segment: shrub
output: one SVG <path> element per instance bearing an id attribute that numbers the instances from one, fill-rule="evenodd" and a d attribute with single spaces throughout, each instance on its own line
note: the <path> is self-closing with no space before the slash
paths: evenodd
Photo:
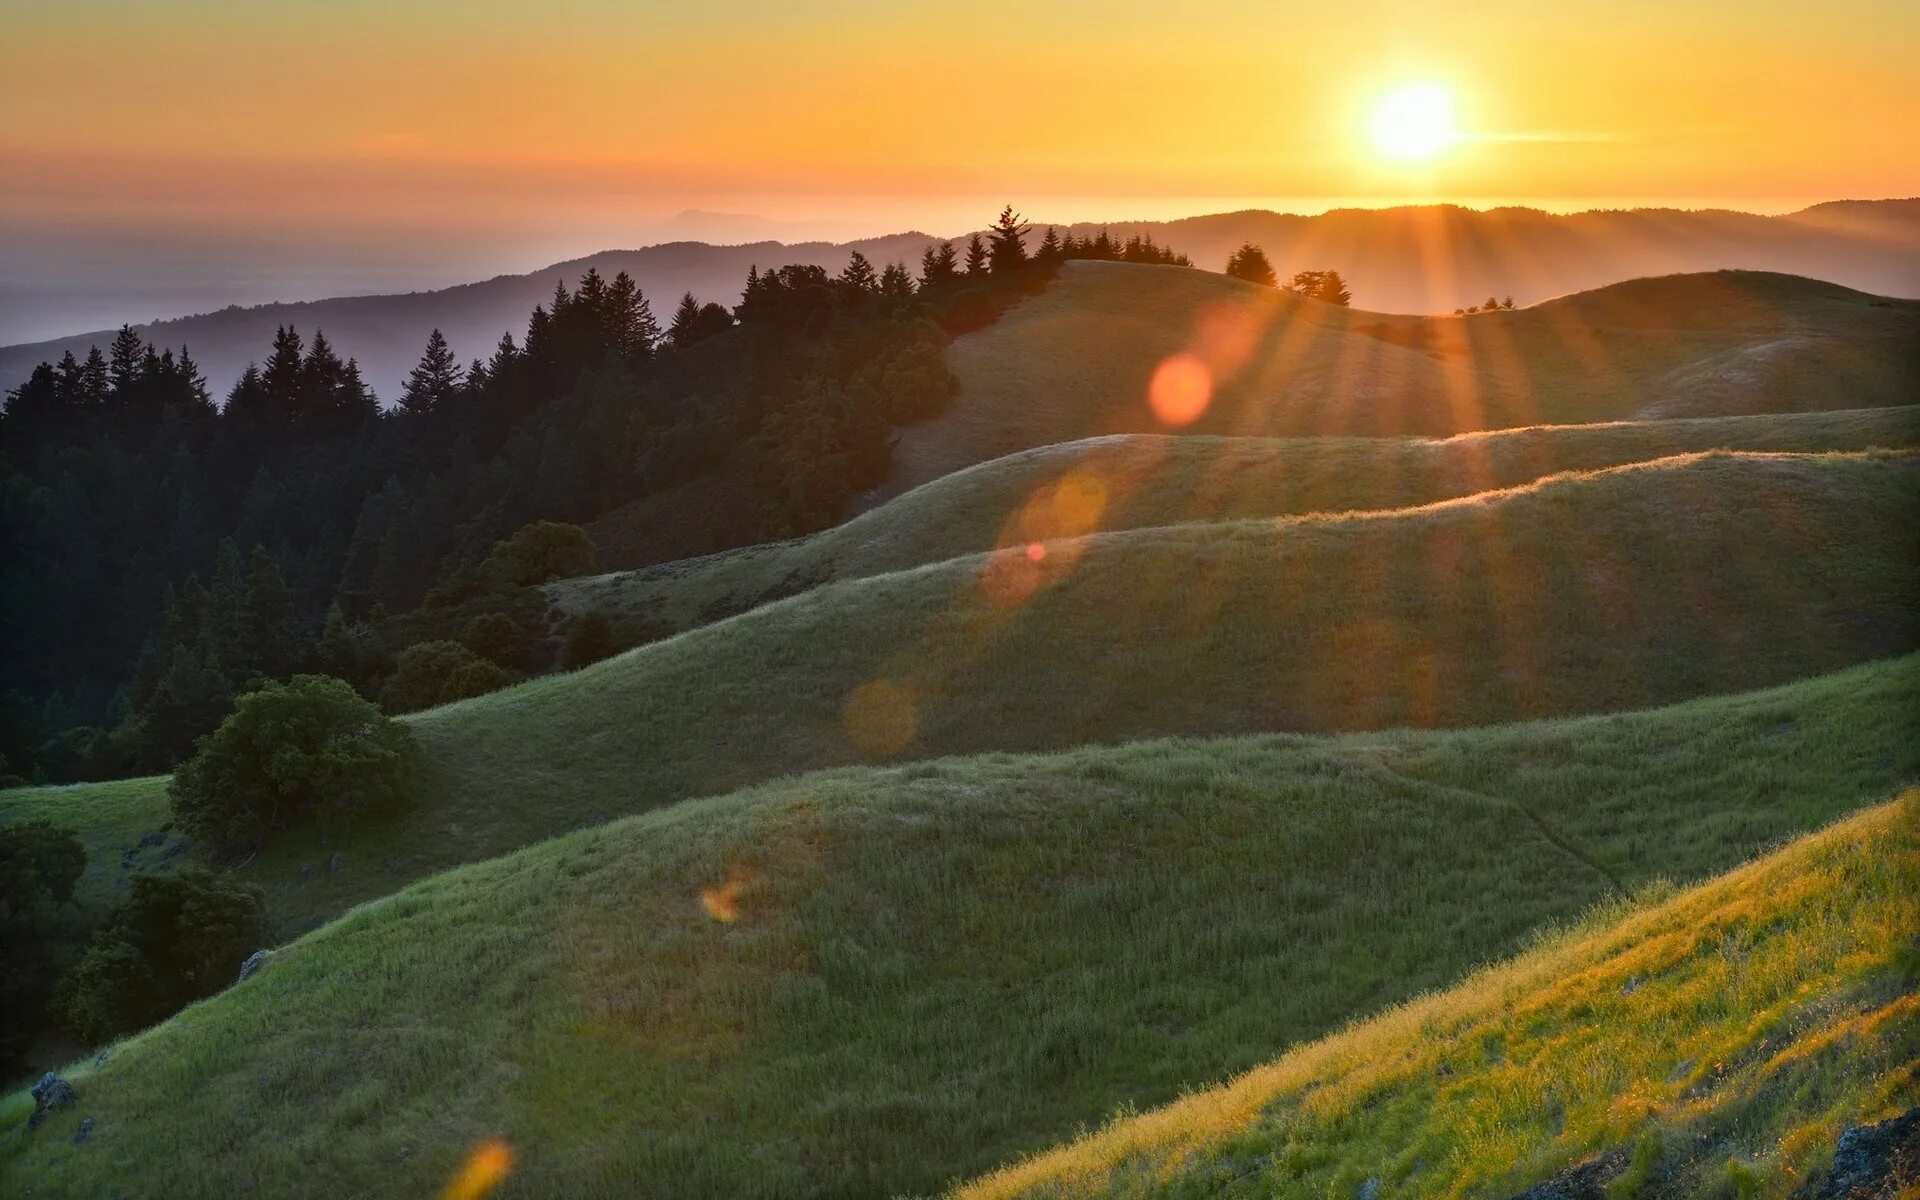
<path id="1" fill-rule="evenodd" d="M 312 816 L 327 832 L 344 828 L 354 816 L 398 805 L 419 771 L 419 752 L 408 730 L 382 715 L 343 681 L 323 676 L 297 676 L 287 683 L 270 682 L 238 699 L 232 714 L 211 734 L 201 739 L 195 755 L 178 770 L 168 792 L 177 821 L 191 834 L 223 850 L 261 843 L 271 832 Z"/>
<path id="2" fill-rule="evenodd" d="M 397 657 L 395 670 L 380 692 L 380 707 L 390 714 L 410 712 L 497 690 L 512 682 L 512 676 L 500 667 L 479 657 L 458 641 L 440 640 L 415 644 L 407 648 Z"/>
<path id="3" fill-rule="evenodd" d="M 477 656 L 507 670 L 523 670 L 530 653 L 532 638 L 511 616 L 500 612 L 489 612 L 474 617 L 462 630 L 459 641 Z"/>
<path id="4" fill-rule="evenodd" d="M 59 941 L 50 910 L 70 900 L 86 860 L 84 848 L 72 834 L 45 821 L 30 821 L 0 828 L 0 945 L 6 948 L 0 959 L 0 1008 L 7 1016 L 0 1024 L 0 1064 L 13 1065 L 42 1024 Z"/>
<path id="5" fill-rule="evenodd" d="M 194 1000 L 211 995 L 233 981 L 244 958 L 266 943 L 269 929 L 261 890 L 198 867 L 172 875 L 135 875 L 131 893 L 60 985 L 59 1006 L 63 1021 L 74 1034 L 97 1045 L 157 1023 Z"/>
<path id="6" fill-rule="evenodd" d="M 503 586 L 532 586 L 554 579 L 590 574 L 597 570 L 597 556 L 592 542 L 581 526 L 547 521 L 537 521 L 524 526 L 510 537 L 495 544 L 486 561 L 486 570 Z"/>
<path id="7" fill-rule="evenodd" d="M 619 651 L 609 620 L 604 614 L 598 611 L 590 611 L 575 618 L 562 651 L 561 666 L 567 670 L 577 669 L 611 656 Z"/>

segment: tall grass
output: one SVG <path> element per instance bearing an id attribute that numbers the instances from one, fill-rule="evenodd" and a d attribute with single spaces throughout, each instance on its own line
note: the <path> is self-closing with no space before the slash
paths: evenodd
<path id="1" fill-rule="evenodd" d="M 936 1189 L 1057 1142 L 1126 1108 L 1146 1109 L 1438 986 L 1627 891 L 1708 876 L 1894 789 L 1920 772 L 1914 717 L 1920 660 L 1908 659 L 1768 692 L 1649 712 L 1486 730 L 1158 742 L 1037 757 L 999 755 L 833 772 L 668 808 L 433 877 L 284 947 L 264 973 L 73 1071 L 81 1105 L 28 1136 L 20 1096 L 0 1110 L 5 1186 L 46 1195 L 413 1195 L 432 1192 L 482 1138 L 503 1137 L 515 1147 L 517 1196 L 885 1196 Z M 82 1116 L 96 1121 L 86 1147 L 67 1142 Z"/>
<path id="2" fill-rule="evenodd" d="M 992 327 L 955 341 L 947 355 L 963 386 L 949 413 L 902 433 L 888 495 L 1018 450 L 1106 434 L 1167 432 L 1148 403 L 1149 380 L 1168 357 L 1192 353 L 1208 364 L 1216 385 L 1204 414 L 1179 432 L 1241 436 L 1440 435 L 1473 430 L 1660 417 L 1823 410 L 1912 404 L 1920 392 L 1919 301 L 1882 299 L 1817 281 L 1760 272 L 1728 271 L 1633 281 L 1525 309 L 1464 319 L 1382 315 L 1335 308 L 1213 274 L 1170 267 L 1084 262 L 1066 264 L 1045 293 L 1013 309 Z"/>
<path id="3" fill-rule="evenodd" d="M 1444 993 L 1413 1002 L 1242 1076 L 956 1190 L 956 1200 L 1270 1196 L 1497 1197 L 1510 1195 L 1596 1153 L 1616 1156 L 1612 1196 L 1790 1196 L 1825 1172 L 1842 1129 L 1891 1116 L 1920 1101 L 1914 1054 L 1920 1024 L 1920 792 L 1803 839 L 1751 866 L 1613 922 L 1591 925 Z"/>
<path id="4" fill-rule="evenodd" d="M 1920 445 L 1920 406 L 1881 409 L 1519 428 L 1444 438 L 1243 438 L 1145 434 L 1091 439 L 1034 449 L 954 472 L 831 529 L 805 538 L 653 567 L 557 582 L 547 592 L 564 610 L 629 614 L 675 630 L 692 627 L 822 583 L 868 577 L 1036 540 L 1189 523 L 1405 508 L 1516 486 L 1557 473 L 1598 469 L 1711 450 L 1810 454 Z"/>

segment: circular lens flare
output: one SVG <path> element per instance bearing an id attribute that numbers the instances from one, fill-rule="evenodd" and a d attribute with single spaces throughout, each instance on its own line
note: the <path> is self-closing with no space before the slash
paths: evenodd
<path id="1" fill-rule="evenodd" d="M 1213 387 L 1212 373 L 1203 361 L 1193 354 L 1181 353 L 1167 359 L 1157 368 L 1149 384 L 1148 399 L 1155 416 L 1164 424 L 1177 427 L 1189 425 L 1203 414 L 1210 403 Z"/>
<path id="2" fill-rule="evenodd" d="M 1453 98 L 1445 88 L 1434 84 L 1416 84 L 1403 87 L 1388 94 L 1375 107 L 1370 124 L 1371 137 L 1376 151 L 1384 158 L 1399 162 L 1417 162 L 1431 159 L 1458 141 L 1460 136 L 1454 122 Z"/>

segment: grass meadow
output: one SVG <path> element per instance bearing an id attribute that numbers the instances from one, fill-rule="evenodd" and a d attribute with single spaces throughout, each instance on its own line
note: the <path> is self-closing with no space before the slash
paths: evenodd
<path id="1" fill-rule="evenodd" d="M 1339 308 L 1206 272 L 1134 264 L 1071 262 L 1047 288 L 987 329 L 956 339 L 947 353 L 962 388 L 950 412 L 902 433 L 886 495 L 1016 451 L 1103 434 L 1168 432 L 1150 402 L 1150 380 L 1164 361 L 1186 354 L 1200 361 L 1212 382 L 1210 404 L 1180 432 L 1237 436 L 1437 435 L 1535 425 L 1911 405 L 1920 391 L 1920 301 L 1882 298 L 1803 278 L 1752 271 L 1725 271 L 1630 281 L 1511 311 L 1462 318 L 1387 315 Z"/>
<path id="2" fill-rule="evenodd" d="M 1920 406 L 1894 408 L 1519 428 L 1443 438 L 1237 438 L 1201 435 L 1118 435 L 1038 448 L 954 472 L 817 535 L 652 567 L 559 581 L 545 589 L 562 610 L 638 617 L 672 630 L 689 628 L 819 584 L 900 571 L 952 558 L 1057 538 L 1171 525 L 1410 508 L 1525 484 L 1556 473 L 1589 471 L 1711 450 L 1806 454 L 1920 446 Z"/>
<path id="3" fill-rule="evenodd" d="M 1036 757 L 995 755 L 826 773 L 663 809 L 448 872 L 366 905 L 280 950 L 264 973 L 69 1071 L 82 1101 L 29 1139 L 18 1094 L 0 1115 L 0 1173 L 46 1197 L 114 1194 L 416 1195 L 439 1187 L 477 1142 L 502 1137 L 516 1148 L 516 1196 L 885 1196 L 937 1190 L 1241 1072 L 1370 1013 L 1444 986 L 1600 906 L 1708 876 L 1890 794 L 1920 774 L 1920 659 L 1904 659 L 1773 690 L 1658 710 L 1488 729 L 1157 742 Z M 82 1116 L 96 1121 L 87 1147 L 66 1140 Z"/>
<path id="4" fill-rule="evenodd" d="M 1920 793 L 1910 793 L 1665 902 L 1603 914 L 1512 962 L 1480 972 L 1455 989 L 1401 1006 L 1242 1076 L 956 1190 L 954 1200 L 1276 1196 L 1507 1197 L 1595 1154 L 1620 1156 L 1610 1197 L 1788 1197 L 1824 1175 L 1843 1129 L 1891 1117 L 1920 1102 L 1920 907 Z"/>

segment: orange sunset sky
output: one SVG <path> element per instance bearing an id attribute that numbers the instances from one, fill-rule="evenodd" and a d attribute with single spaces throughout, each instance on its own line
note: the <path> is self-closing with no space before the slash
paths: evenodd
<path id="1" fill-rule="evenodd" d="M 1782 207 L 1815 199 L 1905 194 L 1920 188 L 1920 5 L 1908 0 L 1830 0 L 1820 3 L 1493 0 L 1479 3 L 868 3 L 394 3 L 345 0 L 275 4 L 14 0 L 0 9 L 0 136 L 7 219 L 300 219 L 345 226 L 430 218 L 456 224 L 551 213 L 563 218 L 722 205 L 776 218 L 821 215 L 837 197 L 859 197 L 874 219 L 941 216 L 942 198 L 1012 195 L 1043 211 L 1050 196 L 1167 208 L 1217 199 L 1538 201 L 1548 205 L 1655 200 Z M 1446 89 L 1460 137 L 1430 161 L 1390 162 L 1366 136 L 1373 105 L 1408 83 Z"/>

